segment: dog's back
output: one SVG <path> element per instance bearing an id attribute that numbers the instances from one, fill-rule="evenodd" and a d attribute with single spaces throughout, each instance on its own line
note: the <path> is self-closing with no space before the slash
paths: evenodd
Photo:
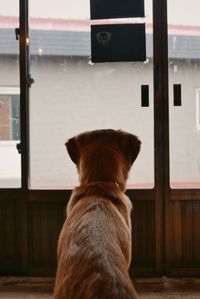
<path id="1" fill-rule="evenodd" d="M 116 186 L 112 187 L 115 192 L 118 196 L 103 197 L 99 195 L 83 196 L 80 200 L 80 196 L 88 191 L 91 195 L 91 185 L 89 191 L 78 188 L 74 192 L 70 202 L 68 214 L 69 216 L 65 223 L 60 237 L 58 249 L 58 259 L 62 261 L 58 267 L 57 274 L 57 281 L 55 291 L 55 299 L 134 299 L 138 298 L 133 287 L 128 274 L 128 269 L 130 262 L 131 254 L 130 250 L 131 234 L 130 225 L 128 217 L 131 208 L 129 200 L 125 195 L 121 194 L 119 199 L 119 192 Z M 93 189 L 100 194 L 105 192 L 105 187 L 102 192 L 102 185 L 98 187 L 97 185 L 93 184 Z"/>

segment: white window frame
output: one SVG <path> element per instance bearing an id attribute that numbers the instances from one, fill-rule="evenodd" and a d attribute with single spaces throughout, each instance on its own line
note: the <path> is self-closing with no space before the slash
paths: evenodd
<path id="1" fill-rule="evenodd" d="M 9 86 L 5 87 L 0 86 L 0 95 L 19 95 L 20 93 L 20 88 L 18 87 Z"/>
<path id="2" fill-rule="evenodd" d="M 197 88 L 196 91 L 196 103 L 195 107 L 196 119 L 196 126 L 197 130 L 200 130 L 200 88 Z"/>

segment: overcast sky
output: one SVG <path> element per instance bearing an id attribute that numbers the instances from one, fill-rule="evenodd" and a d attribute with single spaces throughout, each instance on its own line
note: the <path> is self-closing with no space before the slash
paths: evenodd
<path id="1" fill-rule="evenodd" d="M 63 18 L 70 18 L 74 19 L 81 18 L 89 18 L 89 0 L 50 0 L 46 1 L 36 0 L 29 0 L 29 8 L 30 16 L 35 17 L 40 17 Z M 196 25 L 200 25 L 200 0 L 168 0 L 168 19 L 170 24 L 181 24 Z M 7 15 L 16 16 L 18 13 L 18 0 L 0 0 L 0 15 Z M 152 0 L 145 0 L 146 12 L 146 16 L 150 16 L 147 18 L 147 22 L 150 22 L 152 13 L 151 6 Z"/>

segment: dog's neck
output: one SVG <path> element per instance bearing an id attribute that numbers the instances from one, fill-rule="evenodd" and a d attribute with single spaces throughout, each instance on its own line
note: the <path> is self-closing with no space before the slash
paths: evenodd
<path id="1" fill-rule="evenodd" d="M 86 183 L 88 184 L 83 184 L 83 183 L 76 187 L 73 191 L 73 197 L 75 197 L 75 201 L 77 201 L 82 198 L 90 196 L 97 196 L 97 195 L 103 198 L 107 198 L 110 199 L 116 203 L 119 202 L 119 198 L 125 196 L 124 192 L 125 191 L 121 189 L 119 184 L 115 182 L 97 181 L 94 181 L 90 182 Z"/>
<path id="2" fill-rule="evenodd" d="M 85 182 L 81 182 L 80 187 L 85 186 L 85 187 L 88 186 L 88 187 L 91 186 L 102 186 L 100 185 L 107 186 L 113 188 L 113 187 L 120 191 L 124 193 L 125 191 L 125 186 L 117 182 L 111 182 L 96 180 L 98 181 Z"/>

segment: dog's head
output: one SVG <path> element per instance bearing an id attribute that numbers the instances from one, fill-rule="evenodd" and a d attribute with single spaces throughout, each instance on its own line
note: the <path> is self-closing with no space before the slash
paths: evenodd
<path id="1" fill-rule="evenodd" d="M 114 130 L 108 129 L 106 130 L 97 130 L 89 132 L 86 132 L 69 139 L 66 145 L 68 152 L 72 160 L 77 166 L 81 183 L 85 184 L 96 181 L 113 182 L 118 183 L 120 187 L 124 190 L 129 171 L 139 152 L 141 143 L 139 139 L 134 135 L 120 130 Z"/>

